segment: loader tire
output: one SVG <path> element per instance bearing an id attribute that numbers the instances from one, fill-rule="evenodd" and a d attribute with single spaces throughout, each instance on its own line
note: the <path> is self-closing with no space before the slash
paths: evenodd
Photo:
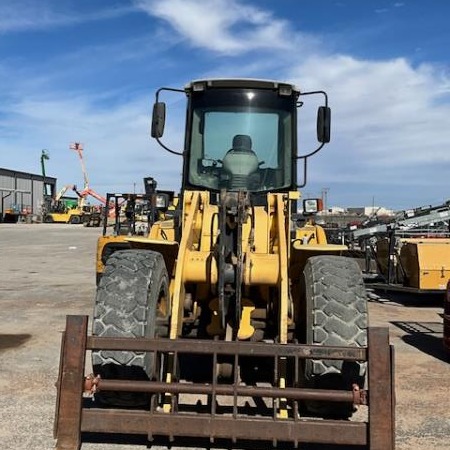
<path id="1" fill-rule="evenodd" d="M 163 257 L 160 253 L 146 250 L 125 250 L 116 252 L 108 258 L 105 268 L 97 289 L 93 323 L 93 335 L 101 337 L 167 337 L 169 324 L 169 280 Z M 158 364 L 153 353 L 122 351 L 94 351 L 92 355 L 92 363 L 95 374 L 107 379 L 122 379 L 145 380 L 157 378 Z M 105 392 L 96 395 L 100 402 L 112 405 L 125 406 L 148 406 L 149 396 L 144 394 L 121 392 Z"/>
<path id="2" fill-rule="evenodd" d="M 308 259 L 303 272 L 303 282 L 305 297 L 305 303 L 306 343 L 327 346 L 365 346 L 367 342 L 367 299 L 361 271 L 355 259 L 338 256 L 316 256 Z M 339 360 L 305 360 L 305 376 L 307 385 L 314 388 L 325 389 L 351 389 L 354 382 L 363 388 L 364 384 L 366 367 L 365 363 Z M 322 417 L 347 418 L 353 414 L 353 405 L 344 403 L 322 402 L 309 402 L 306 406 L 309 411 Z"/>

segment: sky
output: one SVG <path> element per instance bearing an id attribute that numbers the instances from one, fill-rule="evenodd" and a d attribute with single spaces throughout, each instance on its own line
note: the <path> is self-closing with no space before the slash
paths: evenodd
<path id="1" fill-rule="evenodd" d="M 374 0 L 76 0 L 0 0 L 0 167 L 39 174 L 41 150 L 46 149 L 51 157 L 46 163 L 46 174 L 58 178 L 58 188 L 68 184 L 84 185 L 79 156 L 68 146 L 74 142 L 82 142 L 84 159 L 91 188 L 103 195 L 107 192 L 143 192 L 143 177 L 154 176 L 160 189 L 180 190 L 181 158 L 164 151 L 150 136 L 151 111 L 156 90 L 161 87 L 181 88 L 191 80 L 206 78 L 253 78 L 274 79 L 295 84 L 303 91 L 326 90 L 332 112 L 331 142 L 308 162 L 307 185 L 301 190 L 304 197 L 326 196 L 328 206 L 356 207 L 373 205 L 401 209 L 440 204 L 450 198 L 450 36 L 450 2 L 443 0 L 424 1 L 420 0 L 386 1 Z M 168 120 L 163 141 L 175 150 L 183 150 L 185 97 L 182 93 L 166 96 Z M 315 146 L 315 119 L 306 107 L 299 115 L 299 154 L 309 153 Z"/>

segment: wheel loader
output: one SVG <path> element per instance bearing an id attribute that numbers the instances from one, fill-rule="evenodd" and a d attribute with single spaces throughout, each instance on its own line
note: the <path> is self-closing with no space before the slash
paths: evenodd
<path id="1" fill-rule="evenodd" d="M 129 249 L 114 252 L 107 260 L 96 294 L 90 335 L 87 316 L 68 316 L 62 343 L 55 425 L 56 449 L 79 449 L 83 432 L 99 433 L 144 434 L 150 441 L 167 438 L 172 442 L 185 437 L 232 443 L 254 441 L 257 448 L 275 448 L 282 443 L 296 447 L 306 442 L 383 449 L 394 449 L 394 407 L 393 352 L 386 329 L 368 327 L 367 301 L 360 269 L 354 260 L 341 255 L 346 246 L 328 244 L 323 229 L 312 220 L 320 202 L 316 199 L 303 200 L 304 224 L 297 228 L 291 219 L 299 198 L 298 161 L 302 162 L 305 182 L 307 160 L 330 141 L 330 109 L 325 91 L 303 92 L 290 83 L 250 79 L 207 79 L 190 82 L 184 89 L 160 88 L 155 95 L 151 133 L 164 149 L 183 158 L 182 186 L 178 208 L 172 219 L 154 222 L 147 236 L 129 236 Z M 184 150 L 174 150 L 162 142 L 167 109 L 161 98 L 165 91 L 179 92 L 188 98 Z M 297 146 L 297 113 L 312 95 L 325 99 L 317 114 L 318 147 L 300 155 Z M 86 352 L 92 355 L 92 374 L 87 374 Z M 83 404 L 85 395 L 95 397 L 94 407 Z"/>

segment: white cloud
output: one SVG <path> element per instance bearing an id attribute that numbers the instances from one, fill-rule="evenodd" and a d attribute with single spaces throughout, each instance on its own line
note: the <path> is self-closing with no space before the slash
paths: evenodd
<path id="1" fill-rule="evenodd" d="M 210 0 L 206 2 L 202 0 L 135 0 L 135 5 L 150 15 L 157 17 L 167 22 L 194 47 L 202 47 L 223 54 L 235 54 L 249 52 L 256 49 L 283 49 L 292 48 L 293 42 L 285 37 L 291 33 L 289 22 L 274 18 L 272 14 L 256 7 L 233 0 Z"/>
<path id="2" fill-rule="evenodd" d="M 347 146 L 341 150 L 347 157 L 351 151 L 363 156 L 361 165 L 383 166 L 388 162 L 396 165 L 409 166 L 430 161 L 430 153 L 437 161 L 450 163 L 450 155 L 444 144 L 450 140 L 450 130 L 447 125 L 450 112 L 450 104 L 444 101 L 449 92 L 449 78 L 427 64 L 414 69 L 404 58 L 386 61 L 361 61 L 348 56 L 339 55 L 327 57 L 311 57 L 293 71 L 290 76 L 308 89 L 321 87 L 328 91 L 334 112 L 333 124 L 337 141 L 345 141 Z"/>
<path id="3" fill-rule="evenodd" d="M 370 204 L 372 195 L 377 198 L 377 202 L 395 208 L 406 208 L 428 203 L 437 203 L 449 197 L 448 173 L 450 169 L 450 155 L 448 148 L 450 129 L 447 122 L 450 115 L 449 88 L 449 77 L 438 68 L 425 64 L 415 68 L 404 58 L 381 61 L 359 60 L 347 55 L 312 55 L 302 63 L 286 72 L 287 77 L 306 90 L 324 89 L 328 92 L 332 114 L 332 141 L 309 163 L 308 190 L 320 191 L 320 186 L 332 186 L 333 203 L 360 205 Z M 311 115 L 302 125 L 303 133 L 310 137 L 314 135 L 313 123 L 314 119 Z M 314 145 L 310 140 L 304 140 L 303 153 Z"/>

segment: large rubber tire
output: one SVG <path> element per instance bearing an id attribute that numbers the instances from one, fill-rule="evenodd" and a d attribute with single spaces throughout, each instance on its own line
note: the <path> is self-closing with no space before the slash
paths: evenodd
<path id="1" fill-rule="evenodd" d="M 306 343 L 327 346 L 365 346 L 367 342 L 367 297 L 360 268 L 354 259 L 338 256 L 316 256 L 308 259 L 304 269 L 303 278 L 303 289 L 305 297 L 305 305 Z M 363 388 L 364 384 L 366 367 L 365 363 L 337 360 L 307 360 L 305 364 L 305 376 L 306 382 L 310 387 L 326 389 L 351 389 L 354 382 Z M 310 412 L 323 417 L 342 418 L 349 418 L 353 412 L 353 406 L 349 404 L 326 402 L 308 402 L 307 407 Z"/>
<path id="2" fill-rule="evenodd" d="M 170 308 L 169 293 L 169 278 L 162 254 L 145 250 L 125 250 L 116 252 L 109 257 L 97 289 L 93 323 L 93 335 L 104 337 L 168 337 Z M 91 354 L 94 372 L 103 378 L 145 380 L 158 378 L 159 366 L 153 353 L 148 353 L 125 351 L 96 351 Z M 100 392 L 97 396 L 101 402 L 114 405 L 137 406 L 147 405 L 150 396 L 136 393 L 114 392 Z"/>
<path id="3" fill-rule="evenodd" d="M 43 218 L 44 223 L 53 223 L 54 221 L 52 216 L 51 215 L 48 215 L 44 216 L 44 220 Z"/>

